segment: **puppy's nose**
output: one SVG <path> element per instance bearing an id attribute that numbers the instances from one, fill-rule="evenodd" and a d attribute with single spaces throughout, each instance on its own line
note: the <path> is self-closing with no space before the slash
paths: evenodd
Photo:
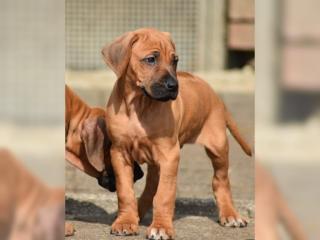
<path id="1" fill-rule="evenodd" d="M 172 91 L 176 91 L 178 88 L 178 83 L 177 79 L 171 76 L 170 76 L 166 77 L 166 78 L 164 82 L 164 84 L 167 90 Z"/>

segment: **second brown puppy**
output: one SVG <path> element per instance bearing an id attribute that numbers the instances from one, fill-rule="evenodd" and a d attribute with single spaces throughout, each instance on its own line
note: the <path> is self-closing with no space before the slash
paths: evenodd
<path id="1" fill-rule="evenodd" d="M 95 178 L 97 178 L 99 185 L 107 189 L 112 192 L 116 191 L 115 178 L 110 158 L 110 151 L 111 143 L 106 132 L 105 115 L 105 110 L 101 108 L 89 106 L 66 85 L 65 88 L 65 140 L 66 144 L 65 149 L 65 157 L 68 162 L 82 171 Z M 134 167 L 134 182 L 143 177 L 143 173 L 139 165 L 135 162 Z"/>

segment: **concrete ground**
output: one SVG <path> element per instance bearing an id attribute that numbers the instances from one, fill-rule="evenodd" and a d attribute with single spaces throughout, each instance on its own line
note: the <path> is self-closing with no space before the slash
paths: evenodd
<path id="1" fill-rule="evenodd" d="M 254 239 L 254 159 L 246 156 L 233 138 L 229 136 L 230 142 L 230 172 L 232 191 L 235 205 L 242 215 L 250 221 L 246 228 L 234 229 L 221 227 L 217 222 L 218 216 L 217 208 L 214 202 L 211 187 L 211 181 L 213 173 L 210 161 L 207 157 L 202 147 L 194 145 L 186 145 L 182 151 L 178 179 L 178 186 L 174 224 L 176 232 L 176 239 L 209 239 Z M 106 191 L 97 185 L 96 180 L 89 177 L 69 165 L 66 168 L 66 219 L 71 221 L 75 226 L 76 231 L 75 235 L 66 239 L 144 239 L 147 226 L 151 223 L 151 211 L 146 217 L 140 224 L 140 235 L 130 237 L 115 237 L 110 234 L 110 227 L 116 216 L 117 208 L 117 200 L 115 194 Z M 254 131 L 254 95 L 249 91 L 228 91 L 219 93 L 233 114 L 243 134 L 252 146 Z M 85 83 L 78 84 L 73 81 L 68 81 L 69 85 L 82 97 L 87 100 L 90 104 L 103 106 L 106 98 L 111 88 L 92 87 L 94 83 L 88 84 L 92 88 L 87 88 Z M 145 182 L 145 177 L 135 184 L 136 197 L 141 195 Z"/>

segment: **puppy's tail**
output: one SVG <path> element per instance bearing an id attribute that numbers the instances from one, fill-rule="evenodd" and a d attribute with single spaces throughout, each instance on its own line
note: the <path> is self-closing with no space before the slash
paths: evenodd
<path id="1" fill-rule="evenodd" d="M 231 133 L 232 135 L 240 145 L 241 147 L 247 155 L 252 156 L 252 152 L 251 148 L 248 144 L 243 138 L 240 133 L 236 123 L 229 112 L 226 109 L 226 121 L 227 127 Z"/>

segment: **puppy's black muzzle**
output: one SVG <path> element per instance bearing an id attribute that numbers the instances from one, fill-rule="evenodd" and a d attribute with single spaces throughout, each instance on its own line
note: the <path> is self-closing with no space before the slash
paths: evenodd
<path id="1" fill-rule="evenodd" d="M 104 171 L 101 176 L 97 178 L 98 182 L 99 185 L 104 188 L 110 191 L 111 192 L 115 192 L 116 190 L 116 182 L 113 170 L 109 171 L 111 172 Z M 134 182 L 135 182 L 140 179 L 144 176 L 144 174 L 141 168 L 138 163 L 134 162 Z"/>
<path id="2" fill-rule="evenodd" d="M 167 76 L 164 81 L 164 85 L 167 91 L 172 92 L 176 92 L 178 89 L 178 83 L 177 79 L 172 77 L 173 76 Z"/>
<path id="3" fill-rule="evenodd" d="M 150 89 L 151 91 L 149 94 L 144 87 L 141 89 L 143 90 L 145 95 L 155 100 L 162 101 L 175 100 L 177 97 L 179 88 L 178 81 L 175 77 L 170 75 L 166 75 L 161 81 L 157 81 L 151 85 Z"/>

